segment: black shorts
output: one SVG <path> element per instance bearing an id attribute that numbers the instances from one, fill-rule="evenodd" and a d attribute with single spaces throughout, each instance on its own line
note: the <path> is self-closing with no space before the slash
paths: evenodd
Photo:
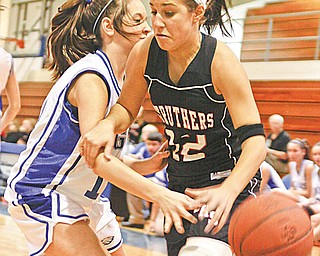
<path id="1" fill-rule="evenodd" d="M 240 203 L 244 201 L 248 197 L 249 197 L 251 193 L 258 193 L 260 181 L 256 180 L 259 184 L 253 188 L 249 184 L 245 189 L 238 197 L 235 202 L 232 208 L 228 219 L 226 223 L 220 231 L 214 235 L 208 234 L 203 231 L 208 222 L 207 218 L 201 221 L 199 221 L 195 224 L 191 224 L 188 220 L 183 219 L 183 225 L 185 229 L 185 234 L 179 234 L 176 230 L 174 226 L 171 229 L 169 233 L 165 234 L 165 238 L 167 243 L 168 256 L 177 256 L 182 246 L 184 246 L 188 237 L 195 237 L 199 236 L 212 238 L 228 243 L 228 231 L 230 219 L 234 211 Z M 184 191 L 176 187 L 171 189 L 181 192 Z M 247 191 L 251 188 L 252 189 L 250 193 Z M 197 217 L 198 213 L 192 215 Z"/>

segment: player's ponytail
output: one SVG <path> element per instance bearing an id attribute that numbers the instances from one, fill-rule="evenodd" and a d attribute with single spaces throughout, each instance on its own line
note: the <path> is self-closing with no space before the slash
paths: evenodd
<path id="1" fill-rule="evenodd" d="M 205 19 L 203 25 L 209 35 L 213 32 L 218 24 L 221 30 L 221 31 L 224 36 L 231 36 L 231 34 L 233 30 L 231 20 L 231 18 L 228 11 L 228 5 L 230 6 L 232 1 L 228 0 L 207 0 L 206 4 L 207 6 L 205 10 L 205 15 L 204 13 Z M 229 32 L 225 25 L 225 22 L 229 22 L 231 30 Z"/>
<path id="2" fill-rule="evenodd" d="M 102 39 L 100 33 L 100 25 L 102 17 L 114 15 L 114 14 L 119 8 L 119 0 L 113 0 L 107 5 L 105 0 L 68 0 L 58 9 L 58 13 L 53 17 L 51 27 L 52 31 L 48 38 L 47 44 L 48 56 L 52 56 L 48 65 L 48 69 L 53 70 L 53 78 L 56 79 L 60 77 L 65 71 L 71 65 L 88 54 L 93 52 L 102 46 Z M 94 24 L 96 28 L 94 32 L 93 30 Z"/>

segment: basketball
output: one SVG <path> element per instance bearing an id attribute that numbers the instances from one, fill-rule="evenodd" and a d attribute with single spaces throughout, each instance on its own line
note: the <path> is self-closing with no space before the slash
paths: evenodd
<path id="1" fill-rule="evenodd" d="M 307 256 L 311 255 L 313 244 L 313 233 L 310 218 L 306 211 L 297 205 L 295 201 L 279 194 L 269 194 L 267 195 L 261 195 L 256 198 L 251 198 L 246 200 L 237 208 L 232 216 L 230 221 L 228 237 L 230 246 L 234 253 L 238 256 Z"/>

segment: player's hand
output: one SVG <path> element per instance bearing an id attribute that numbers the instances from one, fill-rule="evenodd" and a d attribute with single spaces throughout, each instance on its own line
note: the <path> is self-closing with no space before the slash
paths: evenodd
<path id="1" fill-rule="evenodd" d="M 188 196 L 184 194 L 165 189 L 165 192 L 158 195 L 160 197 L 156 200 L 159 205 L 165 217 L 164 232 L 168 233 L 173 225 L 174 225 L 178 233 L 183 234 L 185 231 L 183 226 L 182 219 L 183 218 L 189 221 L 194 224 L 197 223 L 197 218 L 191 214 L 188 210 L 192 210 L 199 209 L 201 205 L 193 199 Z"/>
<path id="2" fill-rule="evenodd" d="M 107 160 L 110 160 L 110 156 L 114 146 L 115 140 L 115 135 L 112 127 L 106 125 L 100 122 L 97 126 L 83 136 L 82 137 L 79 144 L 80 152 L 85 159 L 89 168 L 93 168 L 94 166 L 95 160 L 99 153 L 104 149 L 104 155 Z"/>
<path id="3" fill-rule="evenodd" d="M 202 205 L 198 217 L 201 220 L 205 218 L 209 218 L 210 219 L 204 231 L 207 233 L 211 232 L 213 234 L 218 233 L 225 224 L 227 220 L 235 200 L 238 195 L 229 188 L 226 188 L 222 185 L 218 185 L 210 187 L 198 189 L 193 189 L 187 188 L 185 193 L 196 200 L 196 201 Z"/>

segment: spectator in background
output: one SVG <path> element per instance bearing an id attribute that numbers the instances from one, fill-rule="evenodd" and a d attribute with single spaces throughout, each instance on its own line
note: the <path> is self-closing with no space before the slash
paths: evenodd
<path id="1" fill-rule="evenodd" d="M 146 221 L 150 214 L 148 203 L 140 198 L 133 195 L 127 192 L 127 203 L 130 216 L 128 221 L 123 221 L 121 226 L 139 228 L 143 228 Z M 158 132 L 151 132 L 153 133 L 143 134 L 148 137 L 144 138 L 144 145 L 136 152 L 123 157 L 124 164 L 128 162 L 129 158 L 144 159 L 149 158 L 157 152 L 160 148 L 162 144 L 163 140 L 163 135 Z M 158 174 L 158 177 L 164 176 L 163 173 L 166 170 L 161 170 L 155 174 L 153 173 L 140 173 L 154 182 L 161 179 L 157 179 L 155 175 Z M 155 221 L 157 213 L 152 215 Z M 151 128 L 151 125 L 144 126 L 145 129 L 148 126 Z M 167 186 L 166 182 L 164 182 L 163 186 Z M 158 184 L 160 182 L 155 182 Z M 150 131 L 149 129 L 146 130 Z"/>
<path id="2" fill-rule="evenodd" d="M 313 161 L 309 160 L 309 146 L 306 140 L 295 138 L 297 139 L 290 140 L 287 146 L 288 158 L 289 162 L 288 163 L 291 179 L 291 186 L 290 191 L 296 195 L 300 198 L 301 196 L 306 198 L 310 198 L 312 194 L 312 176 L 314 168 L 314 164 Z"/>
<path id="3" fill-rule="evenodd" d="M 36 119 L 32 118 L 27 118 L 22 121 L 22 124 L 19 129 L 20 132 L 24 134 L 18 139 L 17 144 L 27 144 L 28 139 L 30 134 L 34 127 L 36 123 Z"/>
<path id="4" fill-rule="evenodd" d="M 142 130 L 144 126 L 148 124 L 149 123 L 145 121 L 143 117 L 144 111 L 144 110 L 143 106 L 141 106 L 137 116 L 134 123 L 130 126 L 129 131 L 129 141 L 134 145 L 139 143 L 140 141 Z"/>
<path id="5" fill-rule="evenodd" d="M 260 189 L 261 192 L 264 193 L 268 192 L 272 189 L 276 188 L 278 189 L 282 189 L 286 190 L 286 188 L 281 178 L 274 168 L 271 165 L 264 161 L 261 165 L 260 167 L 262 174 L 262 179 Z"/>
<path id="6" fill-rule="evenodd" d="M 312 174 L 312 193 L 310 198 L 308 199 L 301 200 L 301 196 L 297 196 L 296 194 L 289 193 L 285 193 L 287 196 L 303 204 L 299 204 L 306 208 L 311 216 L 311 221 L 313 229 L 314 239 L 314 245 L 320 246 L 320 167 L 320 141 L 312 147 L 312 158 L 314 162 Z M 291 141 L 290 143 L 287 145 L 290 145 Z"/>
<path id="7" fill-rule="evenodd" d="M 0 97 L 0 134 L 9 124 L 12 121 L 19 111 L 21 106 L 20 103 L 20 95 L 19 86 L 14 72 L 13 59 L 11 54 L 7 52 L 2 48 L 0 46 L 0 93 L 5 92 L 7 97 L 8 105 L 6 110 L 2 115 L 2 102 Z"/>
<path id="8" fill-rule="evenodd" d="M 158 128 L 155 125 L 151 124 L 147 124 L 142 128 L 141 132 L 140 141 L 141 142 L 136 145 L 135 146 L 130 152 L 130 154 L 137 154 L 140 150 L 141 148 L 145 146 L 145 143 L 149 134 L 156 132 L 159 132 Z"/>
<path id="9" fill-rule="evenodd" d="M 10 122 L 9 126 L 8 127 L 8 131 L 6 135 L 3 140 L 7 142 L 21 144 L 26 144 L 29 137 L 29 135 L 33 129 L 36 122 L 36 119 L 32 118 L 27 118 L 23 120 L 21 126 L 17 120 Z"/>
<path id="10" fill-rule="evenodd" d="M 284 122 L 284 118 L 278 114 L 274 114 L 269 117 L 269 122 L 271 133 L 267 137 L 266 141 L 267 151 L 267 155 L 265 161 L 271 165 L 279 174 L 281 177 L 288 173 L 287 166 L 287 158 L 288 160 L 287 151 L 287 145 L 290 140 L 290 137 L 287 132 L 285 132 L 283 128 Z"/>

